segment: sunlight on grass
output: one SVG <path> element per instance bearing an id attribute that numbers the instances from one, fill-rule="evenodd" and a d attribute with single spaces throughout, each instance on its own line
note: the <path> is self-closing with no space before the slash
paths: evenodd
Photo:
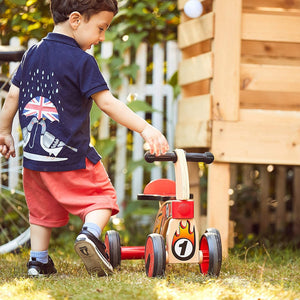
<path id="1" fill-rule="evenodd" d="M 237 299 L 250 300 L 266 299 L 270 300 L 274 299 L 297 299 L 295 293 L 286 291 L 281 287 L 275 287 L 268 283 L 258 283 L 249 281 L 246 279 L 235 276 L 223 279 L 208 279 L 200 285 L 197 283 L 169 284 L 166 280 L 162 280 L 156 284 L 155 289 L 158 299 L 204 299 L 202 300 L 221 299 L 233 300 Z"/>
<path id="2" fill-rule="evenodd" d="M 28 299 L 32 300 L 43 299 L 55 299 L 53 298 L 52 298 L 48 291 L 40 291 L 42 290 L 37 291 L 33 280 L 31 279 L 23 278 L 25 279 L 14 279 L 12 282 L 4 284 L 0 286 L 0 291 L 1 299 Z"/>
<path id="3" fill-rule="evenodd" d="M 145 273 L 144 260 L 129 261 L 123 261 L 120 269 L 116 270 L 112 276 L 100 278 L 88 275 L 79 257 L 65 245 L 66 248 L 57 249 L 52 256 L 58 271 L 54 276 L 39 278 L 26 278 L 26 265 L 29 255 L 27 250 L 17 255 L 7 254 L 0 257 L 1 274 L 0 279 L 0 299 L 26 299 L 31 300 L 58 299 L 87 300 L 94 299 L 141 300 L 154 300 L 158 299 L 175 300 L 179 299 L 245 300 L 300 300 L 300 258 L 299 251 L 283 250 L 277 249 L 269 251 L 268 256 L 262 248 L 247 253 L 247 260 L 242 250 L 238 253 L 230 253 L 229 257 L 224 259 L 220 275 L 217 279 L 201 275 L 198 264 L 168 264 L 164 278 L 148 278 Z"/>

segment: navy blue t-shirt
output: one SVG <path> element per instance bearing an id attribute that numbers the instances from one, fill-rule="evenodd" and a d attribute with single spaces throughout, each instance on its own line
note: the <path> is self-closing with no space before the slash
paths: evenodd
<path id="1" fill-rule="evenodd" d="M 19 104 L 19 117 L 24 141 L 23 152 L 24 156 L 23 165 L 29 169 L 39 171 L 67 171 L 85 168 L 85 159 L 87 158 L 95 164 L 102 158 L 90 144 L 90 112 L 93 101 L 91 97 L 94 93 L 108 89 L 107 85 L 94 58 L 80 48 L 76 41 L 70 37 L 55 33 L 50 33 L 41 42 L 31 47 L 24 55 L 21 63 L 12 81 L 20 89 Z"/>

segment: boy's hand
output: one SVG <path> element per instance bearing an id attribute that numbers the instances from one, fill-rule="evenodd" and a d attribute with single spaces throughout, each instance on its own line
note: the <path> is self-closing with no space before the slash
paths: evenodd
<path id="1" fill-rule="evenodd" d="M 158 130 L 149 124 L 147 124 L 147 125 L 141 133 L 140 133 L 147 144 L 148 142 L 150 149 L 150 153 L 159 156 L 160 154 L 164 154 L 169 150 L 169 146 L 167 141 L 163 134 Z"/>
<path id="2" fill-rule="evenodd" d="M 15 151 L 14 142 L 13 138 L 11 134 L 3 135 L 0 134 L 0 154 L 2 154 L 7 160 L 10 156 L 15 157 Z"/>

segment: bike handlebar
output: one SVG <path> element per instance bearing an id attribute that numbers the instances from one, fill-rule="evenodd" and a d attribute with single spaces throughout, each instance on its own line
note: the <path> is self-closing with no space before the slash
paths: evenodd
<path id="1" fill-rule="evenodd" d="M 214 159 L 214 158 L 213 154 L 209 152 L 204 152 L 206 153 L 185 153 L 186 155 L 186 160 L 192 162 L 203 162 L 207 164 L 213 163 Z M 178 162 L 177 161 L 177 156 L 175 151 L 173 152 L 169 152 L 163 155 L 157 156 L 149 153 L 151 152 L 146 152 L 145 157 L 144 155 L 145 160 L 149 163 L 151 163 L 155 161 L 171 161 L 174 163 Z"/>
<path id="2" fill-rule="evenodd" d="M 0 62 L 14 62 L 21 61 L 22 57 L 25 52 L 26 49 L 24 47 L 20 46 L 16 46 L 0 45 Z"/>

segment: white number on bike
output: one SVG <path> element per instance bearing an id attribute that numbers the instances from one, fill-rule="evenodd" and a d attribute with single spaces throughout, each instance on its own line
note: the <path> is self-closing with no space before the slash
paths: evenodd
<path id="1" fill-rule="evenodd" d="M 177 240 L 174 245 L 174 250 L 177 256 L 184 259 L 185 258 L 189 257 L 192 253 L 193 251 L 193 245 L 191 241 L 185 238 L 180 238 L 182 239 Z"/>

